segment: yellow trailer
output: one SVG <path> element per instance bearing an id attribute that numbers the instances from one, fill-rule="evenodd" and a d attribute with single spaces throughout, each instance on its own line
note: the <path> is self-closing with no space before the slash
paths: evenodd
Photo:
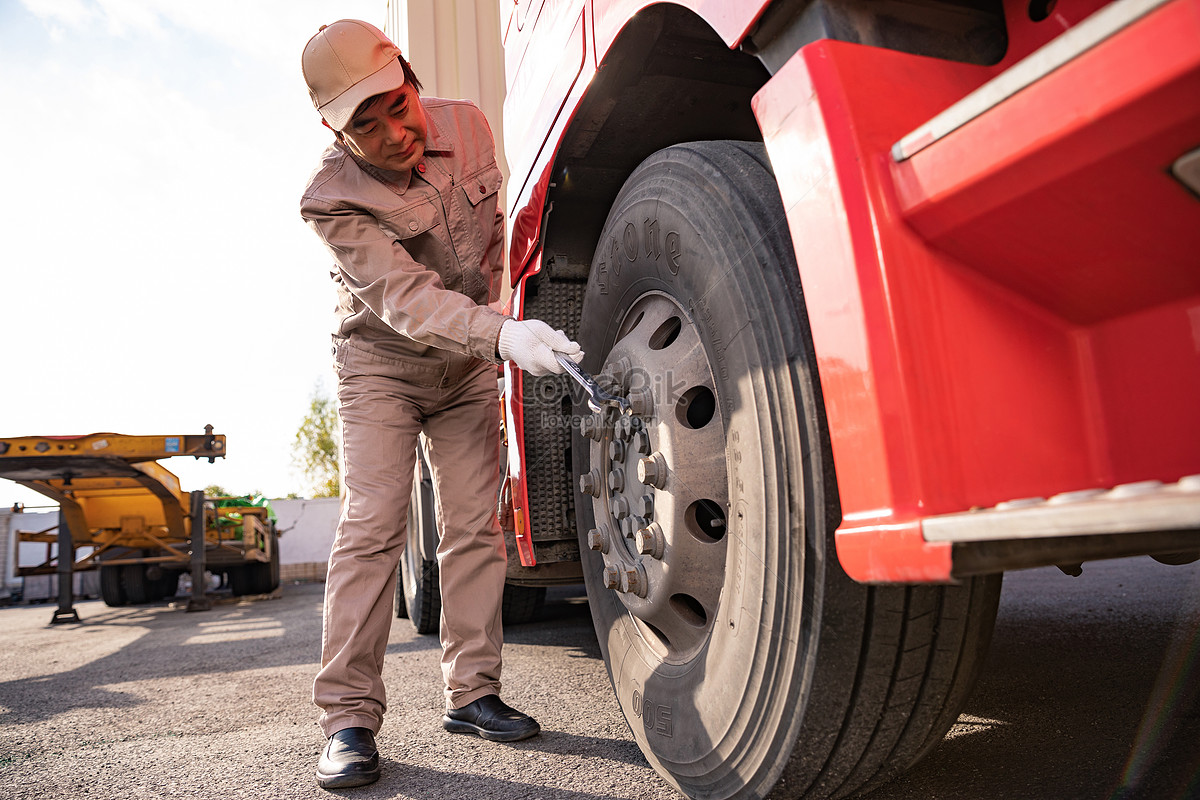
<path id="1" fill-rule="evenodd" d="M 204 571 L 225 575 L 234 595 L 268 593 L 279 586 L 279 559 L 277 533 L 268 507 L 230 498 L 206 497 L 203 491 L 184 492 L 177 477 L 158 462 L 162 458 L 188 456 L 213 460 L 225 456 L 226 440 L 208 425 L 202 435 L 132 436 L 105 432 L 81 436 L 0 438 L 0 476 L 45 495 L 60 505 L 58 531 L 22 532 L 18 541 L 47 543 L 47 558 L 40 566 L 19 569 L 18 575 L 59 574 L 59 605 L 52 622 L 79 621 L 72 600 L 72 572 L 99 568 L 102 598 L 112 606 L 156 600 L 172 592 L 181 573 L 191 571 L 193 587 L 187 610 L 204 610 L 212 605 L 205 592 Z M 50 544 L 57 543 L 57 554 L 50 555 Z M 82 547 L 90 550 L 80 558 L 76 554 Z"/>

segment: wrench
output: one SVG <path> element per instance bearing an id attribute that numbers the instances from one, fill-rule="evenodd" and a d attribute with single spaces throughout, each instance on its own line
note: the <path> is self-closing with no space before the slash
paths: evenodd
<path id="1" fill-rule="evenodd" d="M 588 394 L 587 405 L 593 412 L 601 413 L 606 405 L 617 409 L 622 414 L 631 415 L 632 411 L 630 403 L 627 398 L 613 395 L 601 388 L 591 376 L 579 368 L 577 364 L 564 355 L 556 351 L 555 356 L 569 376 L 577 382 Z"/>

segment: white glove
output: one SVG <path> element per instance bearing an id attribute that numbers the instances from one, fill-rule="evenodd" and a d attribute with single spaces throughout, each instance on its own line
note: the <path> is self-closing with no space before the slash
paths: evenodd
<path id="1" fill-rule="evenodd" d="M 556 331 L 542 321 L 535 319 L 521 321 L 509 319 L 504 322 L 501 328 L 497 345 L 497 351 L 502 360 L 513 360 L 519 368 L 534 376 L 563 373 L 564 369 L 555 357 L 555 351 L 560 352 L 576 363 L 582 360 L 583 353 L 578 344 L 572 341 L 561 331 Z"/>

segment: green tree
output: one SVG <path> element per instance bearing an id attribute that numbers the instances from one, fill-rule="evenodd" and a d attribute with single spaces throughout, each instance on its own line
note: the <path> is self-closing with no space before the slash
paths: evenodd
<path id="1" fill-rule="evenodd" d="M 335 497 L 340 494 L 339 425 L 336 403 L 326 395 L 322 386 L 319 382 L 311 394 L 309 411 L 303 419 L 293 441 L 293 462 L 308 481 L 314 497 Z"/>

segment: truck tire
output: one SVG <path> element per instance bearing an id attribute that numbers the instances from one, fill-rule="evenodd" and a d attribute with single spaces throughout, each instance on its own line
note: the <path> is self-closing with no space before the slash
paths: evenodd
<path id="1" fill-rule="evenodd" d="M 99 567 L 100 577 L 100 586 L 101 596 L 106 605 L 113 607 L 118 607 L 126 605 L 128 601 L 122 585 L 121 575 L 122 567 L 117 565 L 103 566 Z"/>
<path id="2" fill-rule="evenodd" d="M 545 586 L 540 587 L 505 584 L 502 600 L 502 618 L 505 625 L 525 624 L 534 620 L 543 608 L 547 590 Z"/>
<path id="3" fill-rule="evenodd" d="M 840 798 L 893 777 L 935 745 L 954 722 L 978 672 L 994 624 L 1001 575 L 973 579 L 956 586 L 868 587 L 850 581 L 838 564 L 832 536 L 841 516 L 817 372 L 788 225 L 764 149 L 758 143 L 700 142 L 670 147 L 651 156 L 632 173 L 610 209 L 591 268 L 580 326 L 585 368 L 630 398 L 636 415 L 591 414 L 576 431 L 572 451 L 580 482 L 576 506 L 589 604 L 611 682 L 634 737 L 657 772 L 690 798 Z"/>
<path id="4" fill-rule="evenodd" d="M 406 546 L 400 560 L 395 606 L 397 618 L 409 618 L 418 634 L 434 634 L 439 632 L 441 606 L 439 566 L 435 558 L 426 557 L 436 554 L 438 539 L 434 490 L 424 462 L 418 464 L 409 510 Z M 505 584 L 502 602 L 502 617 L 505 624 L 523 624 L 536 618 L 544 604 L 547 587 L 533 587 Z"/>
<path id="5" fill-rule="evenodd" d="M 419 634 L 433 634 L 439 631 L 441 603 L 438 565 L 435 556 L 438 539 L 434 493 L 428 469 L 423 462 L 423 456 L 419 454 L 409 509 L 406 546 L 400 560 L 398 581 L 397 616 L 408 617 Z"/>
<path id="6" fill-rule="evenodd" d="M 441 601 L 438 566 L 436 560 L 419 559 L 419 555 L 412 552 L 412 544 L 406 546 L 405 551 L 401 558 L 399 582 L 404 613 L 397 616 L 409 618 L 418 634 L 433 634 L 439 631 Z"/>

